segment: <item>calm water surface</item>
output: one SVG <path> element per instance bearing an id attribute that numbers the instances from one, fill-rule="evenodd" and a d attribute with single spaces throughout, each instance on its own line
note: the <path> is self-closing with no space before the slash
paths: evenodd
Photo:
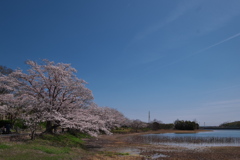
<path id="1" fill-rule="evenodd" d="M 212 131 L 201 132 L 195 133 L 172 133 L 158 134 L 162 136 L 177 137 L 231 137 L 240 138 L 240 130 L 214 130 Z"/>
<path id="2" fill-rule="evenodd" d="M 165 137 L 171 141 L 169 142 L 160 142 L 160 144 L 172 145 L 176 146 L 180 146 L 192 148 L 202 146 L 240 146 L 240 130 L 210 130 L 205 132 L 191 133 L 172 133 L 154 134 L 150 134 L 145 136 L 154 136 Z M 198 138 L 202 139 L 202 137 L 204 141 L 200 143 L 196 144 L 189 142 L 184 142 L 184 141 L 188 139 L 198 139 Z M 220 143 L 214 140 L 212 143 L 212 140 L 209 144 L 209 140 L 211 140 L 214 138 L 219 139 L 226 139 L 226 143 L 225 141 L 221 142 Z M 175 139 L 176 141 L 176 138 L 179 138 L 184 140 L 183 142 L 174 142 Z M 232 140 L 230 141 L 229 142 L 229 137 Z M 151 143 L 155 143 L 154 141 Z"/>

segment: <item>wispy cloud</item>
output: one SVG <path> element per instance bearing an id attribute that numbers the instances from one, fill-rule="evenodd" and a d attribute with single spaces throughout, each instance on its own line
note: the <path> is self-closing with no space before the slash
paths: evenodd
<path id="1" fill-rule="evenodd" d="M 191 55 L 193 55 L 198 54 L 207 50 L 214 47 L 219 45 L 223 43 L 238 37 L 240 36 L 240 32 L 236 34 L 227 38 L 212 45 L 202 49 L 197 52 Z"/>
<path id="2" fill-rule="evenodd" d="M 213 90 L 208 91 L 204 93 L 205 95 L 208 94 L 215 94 L 221 92 L 226 92 L 227 90 L 238 89 L 240 86 L 240 84 L 236 84 L 238 85 L 234 85 L 226 87 Z"/>
<path id="3" fill-rule="evenodd" d="M 217 0 L 213 1 L 205 1 L 203 4 L 202 10 L 198 17 L 197 17 L 200 22 L 203 22 L 199 28 L 201 32 L 201 34 L 205 34 L 215 30 L 226 25 L 234 18 L 240 14 L 239 5 L 240 5 L 239 0 L 232 0 L 231 3 L 226 3 L 226 1 L 222 1 Z"/>
<path id="4" fill-rule="evenodd" d="M 192 19 L 189 23 L 189 28 L 186 33 L 182 34 L 183 30 L 181 33 L 175 35 L 175 38 L 173 37 L 170 39 L 176 39 L 185 40 L 190 38 L 194 36 L 207 34 L 228 24 L 228 22 L 240 14 L 239 6 L 240 4 L 238 0 L 234 0 L 226 4 L 226 2 L 217 0 L 209 1 L 208 0 L 202 1 L 196 1 L 190 0 L 192 1 L 182 1 L 174 8 L 173 8 L 166 18 L 155 23 L 144 29 L 136 35 L 133 39 L 135 42 L 145 38 L 150 35 L 158 31 L 164 27 L 181 18 L 184 19 L 188 18 Z M 184 22 L 177 25 L 179 29 Z M 195 26 L 191 28 L 191 24 L 195 24 Z M 190 16 L 194 16 L 193 20 L 192 17 Z"/>
<path id="5" fill-rule="evenodd" d="M 133 39 L 133 41 L 137 41 L 142 39 L 151 34 L 158 31 L 159 30 L 163 27 L 176 20 L 180 17 L 184 15 L 186 12 L 199 4 L 199 1 L 192 1 L 194 0 L 186 2 L 187 1 L 181 1 L 180 5 L 179 5 L 175 8 L 170 13 L 166 18 L 166 19 L 158 23 L 152 25 L 148 27 L 144 30 L 136 35 Z"/>
<path id="6" fill-rule="evenodd" d="M 236 34 L 231 36 L 216 43 L 204 48 L 199 50 L 200 51 L 195 52 L 184 57 L 180 58 L 176 60 L 161 67 L 162 68 L 164 68 L 175 64 L 185 60 L 196 55 L 208 50 L 224 43 L 236 38 L 240 36 L 240 32 Z"/>
<path id="7" fill-rule="evenodd" d="M 151 51 L 145 51 L 141 50 L 141 55 L 139 59 L 141 59 L 141 64 L 146 63 L 152 62 L 154 63 L 159 60 L 162 56 L 162 54 L 166 52 L 170 49 L 178 48 L 184 45 L 192 40 L 198 40 L 200 37 L 205 36 L 229 24 L 235 18 L 240 15 L 240 11 L 238 7 L 240 4 L 239 0 L 233 0 L 232 3 L 228 3 L 216 0 L 210 1 L 205 0 L 201 1 L 182 1 L 174 7 L 172 9 L 168 14 L 165 19 L 159 19 L 159 21 L 154 24 L 150 25 L 146 28 L 140 32 L 136 34 L 126 48 L 136 47 L 136 46 L 141 48 L 141 46 L 135 44 L 142 44 L 141 40 L 145 40 L 152 37 L 149 36 L 155 34 L 160 36 L 154 36 L 156 41 L 160 40 L 159 41 L 160 45 L 152 45 Z M 216 43 L 209 46 L 198 51 L 163 65 L 165 67 L 178 63 L 195 55 L 203 52 L 217 46 L 230 40 L 239 37 L 240 32 L 236 34 Z M 171 28 L 172 32 L 164 32 L 167 28 Z M 153 57 L 149 60 L 144 57 Z M 139 63 L 136 64 L 139 65 Z"/>
<path id="8" fill-rule="evenodd" d="M 229 107 L 229 105 L 238 104 L 240 104 L 240 99 L 234 99 L 232 100 L 219 101 L 207 103 L 203 104 L 206 106 L 213 106 L 214 107 L 215 106 L 220 107 L 218 106 Z"/>

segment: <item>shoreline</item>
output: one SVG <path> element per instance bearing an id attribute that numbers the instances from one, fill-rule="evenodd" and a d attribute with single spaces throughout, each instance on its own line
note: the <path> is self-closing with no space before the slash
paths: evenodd
<path id="1" fill-rule="evenodd" d="M 185 159 L 192 160 L 199 159 L 199 157 L 206 157 L 202 159 L 223 160 L 234 158 L 240 158 L 240 146 L 206 146 L 196 147 L 186 144 L 186 146 L 175 146 L 164 144 L 146 144 L 140 142 L 132 143 L 126 141 L 126 139 L 132 136 L 144 135 L 149 134 L 174 133 L 194 133 L 210 131 L 212 130 L 198 130 L 190 131 L 168 130 L 158 130 L 156 131 L 151 131 L 134 133 L 124 134 L 102 135 L 97 138 L 91 142 L 92 145 L 96 145 L 98 147 L 90 149 L 96 153 L 101 152 L 115 152 L 121 154 L 129 154 L 127 155 L 116 156 L 113 158 L 106 157 L 102 158 L 108 160 L 106 159 L 113 160 L 113 159 L 120 160 L 132 160 L 155 159 L 160 159 L 177 160 L 175 159 L 182 160 L 187 160 Z M 229 155 L 227 159 L 225 155 Z M 91 160 L 95 160 L 94 158 Z M 96 155 L 101 156 L 102 155 Z"/>

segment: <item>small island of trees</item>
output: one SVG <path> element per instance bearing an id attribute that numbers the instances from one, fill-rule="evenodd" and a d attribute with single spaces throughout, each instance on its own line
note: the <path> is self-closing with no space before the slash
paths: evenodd
<path id="1" fill-rule="evenodd" d="M 192 130 L 199 129 L 199 124 L 197 122 L 193 121 L 188 121 L 180 120 L 176 120 L 174 123 L 174 128 L 180 130 Z"/>

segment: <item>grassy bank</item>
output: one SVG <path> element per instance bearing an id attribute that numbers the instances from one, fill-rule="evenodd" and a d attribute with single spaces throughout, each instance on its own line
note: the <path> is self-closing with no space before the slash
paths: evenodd
<path id="1" fill-rule="evenodd" d="M 29 140 L 29 136 L 22 136 L 4 137 L 0 138 L 0 160 L 32 160 L 34 159 L 43 160 L 99 160 L 104 159 L 102 160 L 113 159 L 118 159 L 118 157 L 128 156 L 130 153 L 126 153 L 111 151 L 101 151 L 93 150 L 92 146 L 87 145 L 85 140 L 90 139 L 94 141 L 97 139 L 84 134 L 76 134 L 64 133 L 66 134 L 54 135 L 49 134 L 38 136 L 35 141 Z"/>
<path id="2" fill-rule="evenodd" d="M 78 157 L 81 158 L 80 154 L 78 153 L 85 152 L 82 148 L 82 147 L 84 143 L 81 139 L 82 138 L 77 138 L 76 136 L 69 134 L 66 134 L 62 135 L 46 135 L 39 137 L 34 141 L 30 141 L 28 137 L 18 137 L 16 136 L 9 139 L 7 138 L 1 138 L 0 141 L 0 159 L 7 160 L 22 160 L 39 159 L 48 160 L 69 159 L 73 159 Z"/>

